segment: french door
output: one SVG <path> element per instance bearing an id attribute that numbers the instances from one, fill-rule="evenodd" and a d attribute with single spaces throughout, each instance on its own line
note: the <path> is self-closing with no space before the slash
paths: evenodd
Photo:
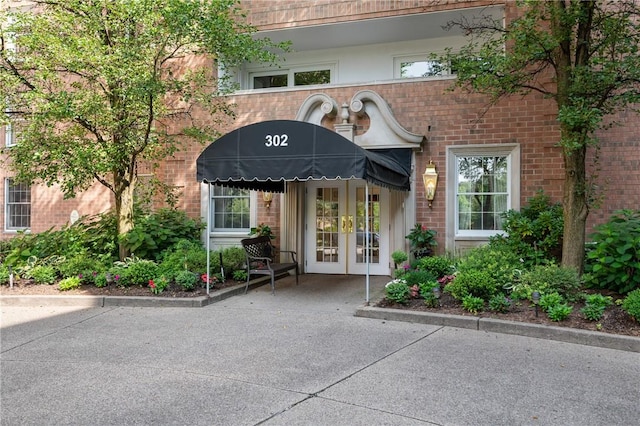
<path id="1" fill-rule="evenodd" d="M 344 274 L 366 274 L 368 270 L 371 275 L 388 275 L 390 271 L 389 264 L 389 193 L 387 189 L 369 185 L 368 192 L 369 201 L 367 206 L 366 199 L 367 189 L 363 180 L 314 181 L 307 183 L 306 206 L 306 251 L 307 255 L 305 271 L 311 273 Z M 368 260 L 366 246 L 368 236 L 369 240 Z M 367 235 L 367 220 L 369 226 Z"/>

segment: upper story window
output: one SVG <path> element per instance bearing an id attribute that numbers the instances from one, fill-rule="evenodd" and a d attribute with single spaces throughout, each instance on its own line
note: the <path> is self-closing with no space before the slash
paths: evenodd
<path id="1" fill-rule="evenodd" d="M 251 226 L 250 195 L 250 191 L 222 186 L 213 186 L 211 194 L 211 230 L 217 232 L 241 231 L 247 233 L 250 231 Z"/>
<path id="2" fill-rule="evenodd" d="M 20 121 L 17 120 L 5 126 L 5 147 L 10 147 L 18 144 L 19 136 L 21 125 Z"/>
<path id="3" fill-rule="evenodd" d="M 455 75 L 455 72 L 449 64 L 444 64 L 427 58 L 427 55 L 421 55 L 417 56 L 411 56 L 394 58 L 394 78 L 415 78 L 438 77 L 442 77 Z"/>
<path id="4" fill-rule="evenodd" d="M 270 88 L 287 87 L 328 84 L 332 83 L 332 71 L 333 67 L 329 66 L 324 66 L 315 68 L 298 68 L 286 70 L 251 72 L 249 74 L 251 89 L 261 89 Z"/>
<path id="5" fill-rule="evenodd" d="M 13 231 L 22 230 L 30 227 L 31 211 L 31 189 L 29 185 L 23 183 L 19 183 L 8 177 L 5 181 L 5 230 Z"/>

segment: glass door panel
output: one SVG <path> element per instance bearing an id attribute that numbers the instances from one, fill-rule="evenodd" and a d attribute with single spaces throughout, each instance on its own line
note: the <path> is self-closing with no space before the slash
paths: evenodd
<path id="1" fill-rule="evenodd" d="M 315 249 L 317 262 L 324 262 L 337 263 L 340 250 L 338 234 L 339 230 L 339 192 L 338 188 L 317 188 L 315 192 L 316 215 L 315 219 L 316 241 Z"/>
<path id="2" fill-rule="evenodd" d="M 359 186 L 356 190 L 356 232 L 356 263 L 366 263 L 366 257 L 367 235 L 369 238 L 368 244 L 369 250 L 369 263 L 380 263 L 380 249 L 379 245 L 380 227 L 380 187 L 369 188 L 369 196 L 368 213 L 366 216 L 365 188 Z M 368 216 L 368 235 L 366 231 L 367 227 L 366 221 Z"/>
<path id="3" fill-rule="evenodd" d="M 311 273 L 346 273 L 346 221 L 345 217 L 346 205 L 346 182 L 340 181 L 331 181 L 307 182 L 306 208 L 307 212 L 306 223 L 306 258 L 305 271 Z"/>

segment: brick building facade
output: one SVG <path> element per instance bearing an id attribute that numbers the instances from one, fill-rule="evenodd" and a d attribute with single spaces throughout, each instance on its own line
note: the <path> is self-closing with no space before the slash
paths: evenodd
<path id="1" fill-rule="evenodd" d="M 465 181 L 457 167 L 467 161 L 480 161 L 485 171 L 492 166 L 494 185 L 505 186 L 492 192 L 495 213 L 506 208 L 517 209 L 540 190 L 561 202 L 564 171 L 554 102 L 539 95 L 515 96 L 486 110 L 487 98 L 449 90 L 454 77 L 446 75 L 416 77 L 403 75 L 403 67 L 427 62 L 427 55 L 462 43 L 463 36 L 443 32 L 441 26 L 461 10 L 468 14 L 487 12 L 508 18 L 515 13 L 515 3 L 489 1 L 445 2 L 413 1 L 348 1 L 326 0 L 287 2 L 244 0 L 240 4 L 248 11 L 248 20 L 271 39 L 293 40 L 293 50 L 279 68 L 266 69 L 250 63 L 236 74 L 242 89 L 228 99 L 235 105 L 236 118 L 220 130 L 224 133 L 258 122 L 312 117 L 318 124 L 331 129 L 343 122 L 342 105 L 346 105 L 355 144 L 367 134 L 368 148 L 385 145 L 385 131 L 399 124 L 403 135 L 422 136 L 422 142 L 396 142 L 391 148 L 410 147 L 412 151 L 411 170 L 411 192 L 383 191 L 374 197 L 381 218 L 372 224 L 384 248 L 375 248 L 376 259 L 382 266 L 377 273 L 390 273 L 390 252 L 408 248 L 405 236 L 417 222 L 437 231 L 438 251 L 457 251 L 484 242 L 500 225 L 486 226 L 486 218 L 476 219 L 486 211 L 463 204 Z M 281 246 L 299 251 L 304 261 L 321 259 L 323 253 L 346 251 L 343 246 L 360 246 L 356 238 L 326 243 L 327 233 L 318 231 L 320 219 L 313 216 L 309 198 L 332 182 L 291 184 L 286 194 L 276 194 L 268 209 L 259 190 L 248 193 L 250 223 L 234 228 L 213 229 L 210 236 L 213 247 L 236 244 L 247 235 L 247 228 L 264 222 L 273 229 Z M 599 161 L 588 166 L 603 201 L 589 213 L 588 231 L 608 218 L 616 209 L 640 207 L 640 148 L 638 116 L 630 111 L 619 114 L 621 125 L 600 133 L 601 149 L 590 154 Z M 73 210 L 85 215 L 111 208 L 109 194 L 98 186 L 72 200 L 62 200 L 59 190 L 32 185 L 30 229 L 36 232 L 67 223 Z M 204 148 L 196 144 L 162 163 L 158 177 L 182 189 L 179 207 L 194 217 L 206 217 L 209 212 L 207 186 L 196 181 L 196 160 Z M 439 175 L 434 202 L 427 202 L 421 176 L 430 160 L 435 164 Z M 336 102 L 337 110 L 325 115 L 320 106 L 309 107 L 305 102 L 316 95 Z M 296 85 L 297 74 L 326 71 L 327 82 Z M 364 113 L 353 110 L 353 103 L 363 91 L 372 95 L 364 100 Z M 324 271 L 324 260 L 314 266 L 305 263 L 306 272 Z M 3 210 L 4 238 L 12 236 Z M 358 267 L 348 265 L 338 272 L 358 273 Z M 359 186 L 361 182 L 346 182 L 340 191 Z M 0 195 L 0 201 L 6 207 L 6 189 Z M 0 129 L 0 140 L 4 140 L 4 129 Z M 1 172 L 3 180 L 9 176 L 5 170 Z M 333 229 L 339 240 L 342 231 Z M 351 257 L 358 258 L 357 247 Z"/>

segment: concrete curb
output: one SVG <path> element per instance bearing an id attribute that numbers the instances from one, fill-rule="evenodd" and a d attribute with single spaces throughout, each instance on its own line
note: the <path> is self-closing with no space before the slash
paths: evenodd
<path id="1" fill-rule="evenodd" d="M 244 293 L 245 283 L 215 291 L 208 296 L 188 298 L 174 298 L 151 296 L 90 296 L 76 295 L 44 296 L 4 295 L 0 296 L 0 307 L 6 306 L 31 307 L 54 306 L 101 307 L 202 307 Z M 249 282 L 249 290 L 270 283 L 269 277 L 261 277 Z"/>
<path id="2" fill-rule="evenodd" d="M 470 316 L 449 315 L 427 312 L 417 312 L 368 306 L 364 306 L 357 309 L 355 316 L 360 317 L 393 321 L 401 321 L 425 324 L 471 329 L 481 331 L 516 335 L 578 344 L 640 353 L 640 338 L 629 336 L 616 335 L 599 332 L 577 329 L 516 322 L 489 318 L 482 318 Z"/>

